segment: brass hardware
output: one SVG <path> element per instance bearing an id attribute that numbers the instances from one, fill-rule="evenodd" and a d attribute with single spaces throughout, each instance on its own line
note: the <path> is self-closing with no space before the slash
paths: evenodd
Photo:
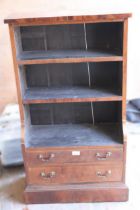
<path id="1" fill-rule="evenodd" d="M 52 153 L 47 156 L 42 154 L 40 154 L 38 155 L 38 159 L 42 161 L 43 162 L 47 162 L 51 159 L 55 157 L 55 154 Z"/>
<path id="2" fill-rule="evenodd" d="M 52 171 L 48 173 L 42 172 L 41 171 L 40 176 L 45 179 L 54 178 L 56 176 L 56 172 Z"/>
<path id="3" fill-rule="evenodd" d="M 111 152 L 107 152 L 105 155 L 99 154 L 101 153 L 96 153 L 96 156 L 98 160 L 105 160 L 113 154 Z"/>
<path id="4" fill-rule="evenodd" d="M 105 173 L 103 173 L 100 171 L 99 171 L 95 174 L 99 177 L 108 177 L 106 176 L 111 175 L 111 170 L 106 171 Z"/>

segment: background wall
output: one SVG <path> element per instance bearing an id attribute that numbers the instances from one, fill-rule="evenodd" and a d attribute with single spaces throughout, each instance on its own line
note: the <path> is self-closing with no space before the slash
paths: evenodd
<path id="1" fill-rule="evenodd" d="M 16 91 L 14 78 L 14 74 L 12 62 L 12 56 L 10 47 L 10 43 L 8 31 L 8 26 L 3 24 L 3 19 L 7 17 L 9 14 L 18 12 L 19 13 L 30 12 L 43 11 L 47 14 L 53 11 L 54 14 L 58 13 L 61 15 L 78 15 L 86 13 L 91 14 L 97 14 L 118 13 L 131 12 L 133 13 L 133 17 L 129 19 L 129 28 L 128 51 L 128 81 L 127 98 L 133 98 L 140 97 L 140 71 L 139 52 L 138 52 L 140 45 L 140 22 L 139 1 L 135 0 L 131 1 L 132 0 L 116 0 L 118 1 L 108 0 L 109 1 L 102 0 L 98 1 L 98 0 L 54 0 L 13 0 L 15 1 L 7 0 L 0 0 L 0 112 L 7 103 L 16 102 L 17 98 L 16 95 Z"/>

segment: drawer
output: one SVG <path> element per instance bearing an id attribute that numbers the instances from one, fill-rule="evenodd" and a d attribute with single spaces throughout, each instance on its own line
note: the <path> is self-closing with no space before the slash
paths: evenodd
<path id="1" fill-rule="evenodd" d="M 122 177 L 122 164 L 118 165 L 111 165 L 108 164 L 104 165 L 75 165 L 69 166 L 71 165 L 60 166 L 36 167 L 38 168 L 32 167 L 34 168 L 28 168 L 28 183 L 31 184 L 38 184 L 42 185 L 47 184 L 70 183 L 81 183 L 88 182 L 86 183 L 95 182 L 110 182 L 117 181 L 117 182 L 121 181 Z"/>
<path id="2" fill-rule="evenodd" d="M 56 150 L 48 151 L 44 149 L 40 150 L 30 151 L 26 152 L 26 156 L 29 166 L 35 166 L 39 165 L 40 166 L 52 164 L 71 163 L 78 163 L 93 162 L 97 163 L 102 162 L 114 161 L 118 162 L 123 160 L 123 149 L 121 148 L 106 149 L 108 148 L 104 149 L 93 149 L 85 150 L 87 149 L 79 150 L 63 150 L 65 151 L 60 150 Z"/>

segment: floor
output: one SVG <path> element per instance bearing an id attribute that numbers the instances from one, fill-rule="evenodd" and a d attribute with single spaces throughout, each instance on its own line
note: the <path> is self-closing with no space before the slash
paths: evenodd
<path id="1" fill-rule="evenodd" d="M 135 210 L 139 210 L 140 208 L 140 196 L 139 192 L 140 186 L 140 168 L 138 162 L 139 164 L 140 158 L 140 154 L 139 150 L 140 146 L 140 124 L 130 124 L 129 122 L 128 127 L 129 134 L 128 137 L 128 144 L 127 167 L 127 173 L 126 182 L 129 187 L 130 193 L 128 202 L 108 203 L 93 203 L 71 204 L 62 204 L 32 205 L 26 205 L 24 204 L 23 193 L 25 179 L 24 178 L 25 176 L 23 167 L 19 167 L 6 169 L 3 169 L 2 174 L 0 178 L 0 210 L 47 210 L 61 210 L 65 209 L 70 210 L 92 210 L 98 210 Z"/>

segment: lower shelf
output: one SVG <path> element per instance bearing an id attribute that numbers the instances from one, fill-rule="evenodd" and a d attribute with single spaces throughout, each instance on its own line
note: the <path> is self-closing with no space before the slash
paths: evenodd
<path id="1" fill-rule="evenodd" d="M 26 147 L 52 147 L 83 146 L 95 146 L 122 145 L 123 141 L 122 133 L 120 124 L 114 123 L 109 124 L 103 123 L 105 124 L 99 124 L 95 125 L 91 124 L 71 124 L 39 125 L 33 125 L 29 128 L 27 133 L 26 134 L 25 143 Z"/>
<path id="2" fill-rule="evenodd" d="M 127 201 L 128 199 L 128 190 L 127 186 L 123 183 L 103 183 L 101 184 L 83 184 L 65 185 L 61 185 L 49 186 L 51 185 L 45 186 L 39 186 L 31 185 L 27 186 L 24 192 L 25 200 L 25 202 L 29 204 L 30 203 L 34 204 L 37 203 L 65 203 L 86 202 L 110 202 Z"/>

